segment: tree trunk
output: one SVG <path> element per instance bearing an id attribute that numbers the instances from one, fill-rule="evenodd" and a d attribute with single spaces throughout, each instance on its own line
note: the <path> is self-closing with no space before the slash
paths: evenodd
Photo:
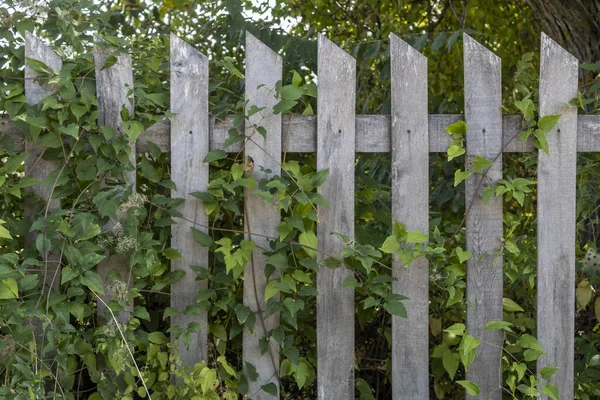
<path id="1" fill-rule="evenodd" d="M 594 62 L 600 60 L 600 0 L 526 0 L 529 5 L 536 11 L 545 28 L 545 32 L 575 56 L 582 62 Z"/>

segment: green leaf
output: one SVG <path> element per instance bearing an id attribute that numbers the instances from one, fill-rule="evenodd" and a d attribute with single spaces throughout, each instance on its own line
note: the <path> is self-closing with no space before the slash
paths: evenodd
<path id="1" fill-rule="evenodd" d="M 211 236 L 197 229 L 193 228 L 191 228 L 194 240 L 203 247 L 209 247 L 213 244 L 213 240 Z"/>
<path id="2" fill-rule="evenodd" d="M 49 75 L 51 75 L 54 73 L 53 69 L 48 66 L 43 62 L 26 56 L 26 60 L 27 64 L 33 71 Z"/>
<path id="3" fill-rule="evenodd" d="M 463 171 L 459 169 L 455 171 L 454 180 L 454 187 L 458 186 L 461 182 L 465 180 L 472 175 L 472 171 Z"/>
<path id="4" fill-rule="evenodd" d="M 489 201 L 494 195 L 495 194 L 496 188 L 495 186 L 486 186 L 482 191 L 482 198 L 484 202 L 484 205 L 487 205 Z"/>
<path id="5" fill-rule="evenodd" d="M 140 306 L 136 306 L 134 309 L 133 314 L 136 317 L 147 321 L 151 321 L 150 315 L 149 314 L 145 307 Z"/>
<path id="6" fill-rule="evenodd" d="M 523 308 L 516 303 L 512 300 L 508 298 L 503 298 L 503 307 L 504 311 L 511 312 L 517 312 L 524 311 Z"/>
<path id="7" fill-rule="evenodd" d="M 549 132 L 555 127 L 559 120 L 561 116 L 560 114 L 558 115 L 549 115 L 541 117 L 538 122 L 538 127 L 544 134 Z"/>
<path id="8" fill-rule="evenodd" d="M 452 333 L 456 335 L 461 336 L 465 333 L 465 325 L 461 323 L 457 323 L 444 330 L 445 332 Z"/>
<path id="9" fill-rule="evenodd" d="M 414 230 L 409 232 L 406 238 L 406 242 L 409 243 L 420 243 L 428 241 L 428 236 L 424 234 L 417 230 Z"/>
<path id="10" fill-rule="evenodd" d="M 553 375 L 561 368 L 558 367 L 550 366 L 546 366 L 541 369 L 540 374 L 543 377 L 541 378 L 547 379 L 551 377 Z"/>
<path id="11" fill-rule="evenodd" d="M 472 253 L 469 251 L 464 250 L 460 247 L 457 247 L 456 249 L 456 253 L 460 263 L 463 263 L 468 260 L 472 257 Z"/>
<path id="12" fill-rule="evenodd" d="M 448 149 L 447 151 L 448 157 L 448 161 L 450 161 L 455 158 L 460 156 L 461 155 L 465 154 L 465 148 L 461 145 L 455 144 L 451 144 Z"/>
<path id="13" fill-rule="evenodd" d="M 164 333 L 157 331 L 158 332 L 153 332 L 148 335 L 148 338 L 149 342 L 160 345 L 166 343 L 167 343 L 168 340 Z"/>
<path id="14" fill-rule="evenodd" d="M 512 323 L 504 321 L 490 321 L 486 323 L 485 330 L 487 331 L 491 331 L 503 329 L 507 328 L 513 325 Z"/>
<path id="15" fill-rule="evenodd" d="M 292 85 L 299 88 L 302 82 L 302 78 L 299 73 L 295 70 L 290 71 L 293 73 L 292 80 Z"/>
<path id="16" fill-rule="evenodd" d="M 24 161 L 27 155 L 27 152 L 23 152 L 9 158 L 8 159 L 4 165 L 5 171 L 7 174 L 11 174 L 15 172 Z"/>
<path id="17" fill-rule="evenodd" d="M 265 288 L 264 300 L 266 301 L 280 292 L 280 290 L 277 285 L 279 284 L 279 280 L 273 280 L 268 282 Z"/>
<path id="18" fill-rule="evenodd" d="M 398 239 L 395 235 L 391 235 L 393 236 L 388 236 L 380 248 L 381 251 L 385 253 L 390 254 L 394 253 L 398 251 L 400 247 L 400 243 Z"/>
<path id="19" fill-rule="evenodd" d="M 484 157 L 479 156 L 475 156 L 475 160 L 473 162 L 473 170 L 475 173 L 479 173 L 490 167 L 494 163 Z"/>
<path id="20" fill-rule="evenodd" d="M 5 227 L 1 226 L 1 224 L 3 224 L 6 222 L 0 219 L 0 238 L 8 239 L 12 240 L 13 239 L 9 232 Z"/>
<path id="21" fill-rule="evenodd" d="M 542 392 L 554 400 L 560 400 L 559 394 L 559 390 L 554 384 L 550 383 L 547 384 L 542 386 Z"/>
<path id="22" fill-rule="evenodd" d="M 101 279 L 98 274 L 92 271 L 87 271 L 81 278 L 81 283 L 89 288 L 98 294 L 104 294 L 104 290 L 103 283 Z"/>
<path id="23" fill-rule="evenodd" d="M 204 159 L 203 162 L 211 162 L 223 159 L 227 157 L 227 153 L 224 151 L 220 149 L 216 149 L 209 152 Z"/>
<path id="24" fill-rule="evenodd" d="M 355 275 L 349 275 L 343 280 L 342 287 L 344 288 L 348 288 L 355 289 L 355 288 L 360 286 L 359 282 L 358 282 L 354 276 Z"/>
<path id="25" fill-rule="evenodd" d="M 79 125 L 72 123 L 65 127 L 60 127 L 60 131 L 65 134 L 73 137 L 76 139 L 80 138 L 79 137 L 79 129 L 80 129 Z"/>
<path id="26" fill-rule="evenodd" d="M 123 123 L 123 131 L 131 141 L 131 142 L 135 143 L 140 135 L 144 132 L 144 125 L 140 121 L 134 120 L 128 120 Z"/>
<path id="27" fill-rule="evenodd" d="M 8 288 L 14 299 L 19 297 L 18 285 L 15 279 L 13 278 L 2 279 L 2 284 L 7 288 Z"/>
<path id="28" fill-rule="evenodd" d="M 215 383 L 217 376 L 216 370 L 206 367 L 200 371 L 198 379 L 201 388 L 202 394 L 206 395 L 208 391 Z"/>
<path id="29" fill-rule="evenodd" d="M 458 369 L 460 361 L 459 355 L 451 350 L 447 347 L 445 347 L 442 352 L 442 363 L 444 368 L 447 372 L 451 380 L 453 380 L 456 373 Z"/>
<path id="30" fill-rule="evenodd" d="M 271 382 L 266 385 L 263 385 L 261 388 L 263 391 L 273 396 L 277 396 L 278 395 L 278 391 L 277 387 L 275 383 Z"/>
<path id="31" fill-rule="evenodd" d="M 74 115 L 78 121 L 85 112 L 87 112 L 88 108 L 86 105 L 74 103 L 71 103 L 70 108 L 71 111 Z"/>
<path id="32" fill-rule="evenodd" d="M 468 395 L 472 396 L 476 396 L 479 395 L 480 391 L 480 387 L 475 383 L 470 381 L 464 380 L 460 380 L 455 382 L 460 385 L 466 389 Z"/>
<path id="33" fill-rule="evenodd" d="M 391 301 L 387 302 L 387 301 L 383 304 L 383 308 L 389 313 L 393 315 L 398 316 L 403 318 L 407 318 L 407 311 L 405 306 L 402 302 L 396 301 Z"/>
<path id="34" fill-rule="evenodd" d="M 446 127 L 445 126 L 446 131 L 450 134 L 456 139 L 462 138 L 466 135 L 467 131 L 467 126 L 465 122 L 463 121 L 459 121 L 457 122 Z"/>
<path id="35" fill-rule="evenodd" d="M 303 247 L 304 251 L 312 258 L 316 258 L 317 252 L 313 249 L 317 249 L 318 244 L 318 240 L 314 232 L 310 231 L 306 231 L 299 235 L 299 242 Z"/>
<path id="36" fill-rule="evenodd" d="M 164 254 L 167 259 L 172 260 L 182 259 L 183 258 L 179 251 L 177 249 L 171 248 L 167 248 L 166 250 L 165 248 Z"/>

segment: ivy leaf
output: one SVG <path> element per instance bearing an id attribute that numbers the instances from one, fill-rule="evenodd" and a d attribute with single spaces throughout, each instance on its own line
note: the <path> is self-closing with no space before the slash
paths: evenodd
<path id="1" fill-rule="evenodd" d="M 101 279 L 98 274 L 92 271 L 87 271 L 81 278 L 81 283 L 89 288 L 98 294 L 104 294 L 104 290 L 103 283 Z"/>
<path id="2" fill-rule="evenodd" d="M 130 120 L 123 123 L 123 129 L 124 132 L 131 141 L 131 142 L 135 143 L 140 135 L 144 132 L 144 125 L 140 121 L 134 120 Z"/>
<path id="3" fill-rule="evenodd" d="M 472 175 L 472 171 L 463 171 L 459 169 L 455 171 L 454 180 L 454 187 L 458 186 L 461 182 L 465 180 Z"/>
<path id="4" fill-rule="evenodd" d="M 467 132 L 467 126 L 465 122 L 463 121 L 459 121 L 455 123 L 445 127 L 446 131 L 451 135 L 452 135 L 454 139 L 459 139 L 465 137 Z"/>
<path id="5" fill-rule="evenodd" d="M 27 64 L 33 71 L 49 75 L 51 75 L 54 73 L 53 69 L 48 66 L 43 62 L 26 56 L 26 60 Z"/>
<path id="6" fill-rule="evenodd" d="M 273 396 L 277 396 L 278 394 L 277 385 L 276 387 L 275 383 L 271 382 L 266 385 L 264 385 L 260 388 L 264 391 L 269 394 Z"/>
<path id="7" fill-rule="evenodd" d="M 18 298 L 19 296 L 18 286 L 16 280 L 13 278 L 2 279 L 2 284 L 7 288 L 8 288 L 10 292 L 14 298 Z"/>
<path id="8" fill-rule="evenodd" d="M 398 236 L 393 235 L 392 236 L 388 236 L 380 248 L 381 251 L 385 253 L 390 254 L 394 253 L 398 251 L 400 247 L 400 243 L 397 237 Z"/>
<path id="9" fill-rule="evenodd" d="M 557 372 L 560 368 L 558 367 L 548 366 L 546 366 L 541 369 L 540 374 L 543 377 L 541 378 L 547 379 L 549 378 Z"/>
<path id="10" fill-rule="evenodd" d="M 292 80 L 292 85 L 299 88 L 302 82 L 302 78 L 299 73 L 295 70 L 290 71 L 293 73 Z"/>
<path id="11" fill-rule="evenodd" d="M 450 161 L 455 158 L 460 156 L 461 155 L 465 154 L 465 149 L 463 146 L 456 144 L 451 144 L 448 149 L 447 151 L 448 157 L 448 161 Z"/>
<path id="12" fill-rule="evenodd" d="M 194 240 L 203 247 L 209 247 L 213 244 L 213 240 L 211 236 L 197 229 L 191 227 L 192 231 Z"/>
<path id="13" fill-rule="evenodd" d="M 151 321 L 150 315 L 149 314 L 145 307 L 140 306 L 136 306 L 134 309 L 133 314 L 136 317 L 147 321 Z"/>
<path id="14" fill-rule="evenodd" d="M 453 380 L 459 366 L 460 359 L 458 354 L 453 352 L 447 347 L 443 349 L 442 356 L 442 363 L 444 368 L 448 374 L 451 380 Z"/>
<path id="15" fill-rule="evenodd" d="M 398 301 L 387 301 L 383 304 L 383 308 L 389 313 L 393 315 L 398 316 L 403 318 L 407 318 L 407 311 L 405 306 L 402 302 Z"/>
<path id="16" fill-rule="evenodd" d="M 220 149 L 216 149 L 209 152 L 204 159 L 203 162 L 211 162 L 223 159 L 227 157 L 227 153 L 224 151 Z"/>
<path id="17" fill-rule="evenodd" d="M 306 231 L 299 235 L 299 242 L 303 247 L 304 251 L 312 258 L 316 258 L 317 253 L 315 249 L 317 248 L 318 244 L 318 240 L 314 232 L 310 231 Z"/>
<path id="18" fill-rule="evenodd" d="M 487 331 L 491 331 L 503 329 L 507 328 L 513 325 L 512 324 L 512 323 L 504 321 L 490 321 L 486 323 L 485 330 Z"/>
<path id="19" fill-rule="evenodd" d="M 9 232 L 5 227 L 1 226 L 1 224 L 3 224 L 6 222 L 0 219 L 0 238 L 8 239 L 12 240 L 13 239 Z"/>
<path id="20" fill-rule="evenodd" d="M 406 242 L 409 243 L 420 243 L 428 241 L 429 237 L 426 235 L 417 230 L 413 230 L 408 233 L 406 238 Z"/>
<path id="21" fill-rule="evenodd" d="M 167 343 L 168 340 L 164 333 L 157 331 L 158 332 L 153 332 L 148 335 L 148 338 L 149 342 L 160 345 L 161 344 Z"/>
<path id="22" fill-rule="evenodd" d="M 475 160 L 473 162 L 473 170 L 475 173 L 479 173 L 490 167 L 494 163 L 484 157 L 479 156 L 475 156 Z"/>
<path id="23" fill-rule="evenodd" d="M 554 384 L 550 383 L 547 384 L 542 386 L 542 392 L 554 400 L 558 400 L 560 399 L 559 394 L 559 390 Z"/>
<path id="24" fill-rule="evenodd" d="M 558 115 L 550 115 L 544 116 L 539 119 L 538 124 L 537 124 L 540 131 L 544 133 L 544 134 L 549 132 L 555 127 L 561 116 L 560 114 Z"/>
<path id="25" fill-rule="evenodd" d="M 461 323 L 457 323 L 444 330 L 445 332 L 452 333 L 458 336 L 462 336 L 465 332 L 465 325 Z"/>
<path id="26" fill-rule="evenodd" d="M 4 165 L 5 170 L 6 174 L 11 174 L 15 172 L 24 161 L 27 155 L 27 152 L 23 152 L 9 158 L 8 159 Z"/>
<path id="27" fill-rule="evenodd" d="M 265 288 L 264 300 L 266 301 L 280 292 L 280 289 L 278 288 L 279 280 L 273 280 L 268 282 Z"/>
<path id="28" fill-rule="evenodd" d="M 486 186 L 482 191 L 482 198 L 484 202 L 484 205 L 487 205 L 490 200 L 494 195 L 496 190 L 496 187 L 494 186 Z"/>
<path id="29" fill-rule="evenodd" d="M 508 298 L 503 298 L 503 307 L 504 311 L 511 312 L 515 312 L 524 311 L 523 308 L 516 303 L 512 300 Z"/>
<path id="30" fill-rule="evenodd" d="M 464 380 L 458 380 L 460 381 L 456 381 L 456 383 L 465 388 L 467 392 L 467 394 L 471 396 L 475 396 L 479 395 L 480 391 L 480 387 L 475 383 L 470 381 Z"/>
<path id="31" fill-rule="evenodd" d="M 472 257 L 472 253 L 469 251 L 464 250 L 460 247 L 457 247 L 456 249 L 456 253 L 460 263 L 463 263 L 468 260 Z"/>

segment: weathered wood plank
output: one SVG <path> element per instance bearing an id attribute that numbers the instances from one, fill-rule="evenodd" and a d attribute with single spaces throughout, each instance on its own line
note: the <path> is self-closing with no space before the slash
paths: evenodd
<path id="1" fill-rule="evenodd" d="M 107 59 L 115 50 L 111 48 L 106 48 L 94 46 L 94 58 L 96 77 L 96 87 L 99 113 L 98 126 L 107 126 L 115 130 L 118 136 L 123 134 L 123 122 L 121 116 L 121 110 L 124 104 L 131 115 L 133 112 L 133 105 L 127 97 L 129 90 L 133 89 L 133 75 L 131 57 L 127 54 L 122 54 L 117 57 L 117 62 L 108 68 L 103 69 Z M 98 266 L 98 273 L 105 284 L 108 272 L 113 269 L 118 271 L 129 290 L 133 285 L 133 279 L 130 268 L 128 254 L 115 254 L 104 260 Z M 117 319 L 122 322 L 127 321 L 133 309 L 133 304 L 123 306 L 123 311 L 117 315 Z M 136 175 L 135 170 L 127 173 L 127 185 L 132 185 L 135 191 Z M 100 318 L 106 318 L 105 311 L 105 305 L 101 302 L 97 303 L 97 313 Z M 135 167 L 135 144 L 130 144 L 130 160 Z M 101 299 L 106 303 L 116 298 L 113 293 L 107 292 Z M 96 43 L 104 40 L 99 37 L 95 36 Z"/>
<path id="2" fill-rule="evenodd" d="M 390 152 L 390 115 L 356 115 L 356 153 Z M 316 152 L 316 115 L 284 115 L 282 119 L 282 128 L 283 150 L 291 153 Z M 600 115 L 579 115 L 578 122 L 577 152 L 600 152 Z M 445 152 L 451 140 L 444 128 L 453 123 L 464 119 L 462 115 L 431 114 L 429 118 L 429 153 Z M 504 115 L 503 120 L 503 144 L 505 153 L 522 152 L 533 152 L 535 148 L 530 140 L 524 145 L 517 138 L 510 140 L 520 133 L 521 116 L 515 115 Z M 137 153 L 148 151 L 147 140 L 157 144 L 162 151 L 170 152 L 170 121 L 166 118 L 145 130 L 136 143 Z M 217 121 L 211 116 L 209 129 L 210 135 L 210 149 L 220 149 L 228 136 L 228 130 L 232 127 L 233 118 L 229 117 L 222 121 Z M 7 135 L 15 141 L 15 151 L 23 151 L 23 135 L 8 119 L 0 117 L 0 135 Z M 242 147 L 239 143 L 227 148 L 232 152 L 239 152 Z"/>
<path id="3" fill-rule="evenodd" d="M 329 255 L 339 255 L 344 246 L 342 240 L 332 233 L 338 233 L 353 237 L 354 233 L 355 92 L 356 62 L 353 58 L 322 35 L 318 37 L 318 84 L 317 165 L 318 170 L 329 169 L 329 177 L 319 189 L 319 193 L 329 202 L 330 208 L 318 206 L 319 222 L 317 230 L 318 242 L 318 260 L 321 261 Z M 353 272 L 343 267 L 333 269 L 321 267 L 317 276 L 317 352 L 318 356 L 317 381 L 318 399 L 354 399 L 354 293 L 352 289 L 342 287 L 343 280 Z"/>
<path id="4" fill-rule="evenodd" d="M 31 223 L 36 215 L 45 214 L 46 209 L 51 211 L 60 207 L 60 199 L 51 199 L 52 188 L 42 185 L 49 173 L 59 168 L 59 162 L 46 160 L 42 157 L 46 149 L 38 144 L 28 140 L 24 145 L 24 149 L 27 153 L 25 164 L 25 175 L 36 179 L 41 183 L 26 189 L 41 200 L 42 209 L 37 205 L 26 206 L 25 213 Z M 35 59 L 43 62 L 55 71 L 61 70 L 62 61 L 59 56 L 39 39 L 27 31 L 25 45 L 25 57 Z M 61 259 L 60 253 L 54 249 L 43 255 L 44 262 L 43 271 L 43 293 L 52 289 L 58 290 L 60 288 L 61 274 L 60 263 Z M 24 90 L 29 104 L 34 105 L 53 92 L 52 87 L 42 86 L 34 79 L 40 75 L 31 68 L 27 61 L 25 67 L 25 77 Z M 38 344 L 44 340 L 45 336 L 41 321 L 36 320 L 35 325 Z M 36 238 L 36 234 L 30 234 L 25 237 L 25 245 L 29 246 L 34 243 Z M 21 134 L 21 140 L 25 137 Z"/>
<path id="5" fill-rule="evenodd" d="M 418 230 L 425 234 L 429 232 L 429 160 L 428 135 L 427 58 L 392 33 L 390 37 L 392 114 L 391 120 L 392 168 L 392 220 L 406 223 L 408 230 Z M 395 256 L 392 263 L 393 274 L 398 280 L 393 283 L 393 292 L 407 296 L 410 299 L 405 302 L 408 319 L 392 316 L 392 394 L 394 399 L 429 399 L 429 267 L 428 260 L 423 257 L 415 260 L 407 269 L 399 258 Z"/>
<path id="6" fill-rule="evenodd" d="M 573 399 L 574 359 L 575 278 L 576 175 L 577 108 L 573 107 L 567 109 L 564 105 L 577 96 L 578 84 L 578 60 L 546 35 L 542 33 L 541 46 L 540 86 L 539 104 L 540 116 L 562 114 L 557 126 L 547 134 L 549 156 L 541 150 L 538 154 L 538 189 L 537 194 L 538 220 L 537 323 L 538 340 L 547 354 L 537 361 L 538 372 L 543 366 L 556 366 L 560 368 L 550 381 L 558 387 L 561 399 Z"/>
<path id="7" fill-rule="evenodd" d="M 243 361 L 253 364 L 259 376 L 256 381 L 249 380 L 249 393 L 254 393 L 253 399 L 278 399 L 279 395 L 273 396 L 260 389 L 263 386 L 273 382 L 279 389 L 278 373 L 279 369 L 279 345 L 274 339 L 270 342 L 268 351 L 262 354 L 260 342 L 269 332 L 279 326 L 279 313 L 265 317 L 266 307 L 264 297 L 267 280 L 264 272 L 267 258 L 262 249 L 269 249 L 269 239 L 252 235 L 257 234 L 273 237 L 278 237 L 277 228 L 280 222 L 280 212 L 276 204 L 268 204 L 262 197 L 251 194 L 255 189 L 245 188 L 245 201 L 244 210 L 246 238 L 255 242 L 257 246 L 244 272 L 244 304 L 257 316 L 254 331 L 250 332 L 245 326 L 243 334 Z M 278 81 L 282 80 L 282 58 L 254 36 L 246 32 L 246 66 L 245 97 L 248 107 L 256 106 L 264 109 L 260 112 L 250 116 L 246 122 L 245 158 L 250 157 L 254 160 L 254 169 L 250 174 L 258 182 L 262 179 L 268 179 L 276 175 L 280 175 L 282 146 L 281 139 L 281 114 L 273 114 L 273 107 L 278 101 L 274 95 L 274 89 Z M 254 125 L 264 127 L 267 133 L 265 138 L 259 134 Z M 267 168 L 273 172 L 266 173 Z"/>
<path id="8" fill-rule="evenodd" d="M 189 194 L 195 191 L 204 192 L 207 188 L 209 177 L 209 165 L 203 161 L 209 151 L 208 78 L 208 58 L 172 33 L 170 37 L 171 92 L 178 94 L 171 97 L 171 112 L 175 114 L 170 125 L 171 177 L 177 188 L 171 196 L 185 198 L 179 209 L 183 217 L 171 228 L 172 235 L 171 246 L 180 251 L 183 258 L 171 261 L 171 271 L 184 271 L 185 275 L 181 280 L 171 286 L 171 306 L 179 311 L 179 314 L 171 316 L 171 326 L 179 326 L 185 329 L 193 322 L 200 324 L 200 328 L 191 336 L 189 348 L 186 348 L 182 341 L 178 339 L 179 352 L 183 365 L 192 367 L 200 361 L 207 359 L 207 317 L 206 313 L 185 315 L 181 313 L 189 306 L 196 304 L 198 290 L 207 286 L 207 281 L 196 281 L 196 274 L 191 270 L 190 265 L 208 267 L 208 249 L 200 246 L 193 239 L 192 228 L 207 232 L 208 219 L 203 202 Z M 172 332 L 171 338 L 174 343 L 177 339 Z"/>
<path id="9" fill-rule="evenodd" d="M 474 174 L 466 180 L 465 190 L 467 206 L 466 229 L 466 246 L 473 256 L 467 263 L 467 331 L 474 337 L 483 340 L 477 350 L 477 357 L 467 372 L 467 379 L 478 384 L 481 390 L 481 399 L 502 399 L 502 331 L 483 331 L 487 322 L 503 319 L 502 299 L 503 295 L 503 257 L 495 254 L 495 250 L 501 246 L 501 239 L 503 235 L 502 197 L 493 197 L 485 206 L 480 193 L 484 186 L 492 185 L 502 178 L 502 155 L 497 156 L 502 150 L 502 122 L 501 105 L 502 101 L 501 72 L 501 60 L 496 56 L 465 33 L 463 37 L 464 47 L 465 116 L 467 128 L 466 168 L 472 171 L 472 163 L 478 155 L 492 161 L 498 157 L 492 166 L 488 168 L 485 183 L 478 187 L 484 173 Z"/>

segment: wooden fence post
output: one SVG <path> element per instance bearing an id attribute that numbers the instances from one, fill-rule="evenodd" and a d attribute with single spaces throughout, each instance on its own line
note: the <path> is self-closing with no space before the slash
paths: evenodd
<path id="1" fill-rule="evenodd" d="M 269 249 L 269 239 L 252 234 L 257 234 L 278 237 L 277 228 L 280 222 L 280 212 L 276 204 L 267 204 L 263 198 L 252 194 L 254 189 L 245 188 L 245 204 L 244 209 L 246 238 L 255 242 L 257 246 L 253 252 L 251 258 L 244 271 L 244 303 L 253 313 L 257 314 L 256 323 L 253 333 L 244 327 L 243 336 L 243 361 L 253 364 L 259 376 L 256 381 L 249 380 L 249 393 L 254 394 L 253 399 L 274 399 L 280 397 L 270 395 L 260 388 L 273 382 L 279 389 L 278 379 L 279 363 L 279 344 L 272 339 L 268 351 L 261 355 L 260 340 L 279 325 L 279 313 L 264 318 L 266 310 L 264 296 L 267 280 L 264 272 L 267 258 L 264 251 Z M 278 81 L 282 80 L 282 58 L 251 34 L 246 32 L 246 67 L 245 96 L 248 107 L 256 106 L 264 109 L 248 118 L 246 125 L 245 157 L 252 157 L 255 169 L 250 174 L 258 182 L 262 179 L 280 174 L 282 145 L 281 140 L 281 114 L 273 115 L 273 107 L 277 102 L 274 90 Z M 266 139 L 257 132 L 253 125 L 262 126 L 266 131 Z M 262 168 L 272 170 L 267 174 Z"/>
<path id="2" fill-rule="evenodd" d="M 96 87 L 99 113 L 98 126 L 107 126 L 111 128 L 117 133 L 117 137 L 123 135 L 123 122 L 121 116 L 121 110 L 124 105 L 132 116 L 133 112 L 133 105 L 127 97 L 129 90 L 133 89 L 133 77 L 131 56 L 127 54 L 119 55 L 115 64 L 107 68 L 103 68 L 110 55 L 114 53 L 115 49 L 94 46 L 94 58 L 96 78 Z M 133 286 L 133 282 L 128 255 L 124 254 L 116 254 L 100 262 L 98 266 L 98 273 L 105 284 L 108 272 L 113 269 L 117 270 L 126 283 L 128 290 Z M 123 311 L 116 317 L 121 322 L 129 321 L 129 316 L 133 309 L 133 305 L 125 305 Z M 127 172 L 127 185 L 132 184 L 135 192 L 136 170 Z M 130 143 L 130 161 L 136 166 L 136 156 L 135 143 Z M 97 315 L 104 319 L 105 305 L 101 302 L 97 302 Z M 114 294 L 107 293 L 101 297 L 106 304 L 115 298 Z M 103 39 L 95 34 L 94 41 L 103 43 Z"/>
<path id="3" fill-rule="evenodd" d="M 391 135 L 392 169 L 392 220 L 406 223 L 408 230 L 418 230 L 427 235 L 429 231 L 429 154 L 428 131 L 427 58 L 392 33 L 390 40 L 392 102 Z M 429 399 L 429 263 L 425 257 L 415 260 L 407 269 L 398 257 L 394 256 L 392 265 L 394 277 L 398 279 L 393 284 L 393 291 L 408 297 L 406 304 L 408 319 L 392 316 L 392 387 L 393 399 Z"/>
<path id="4" fill-rule="evenodd" d="M 329 202 L 329 207 L 318 207 L 319 222 L 318 227 L 318 262 L 330 256 L 338 257 L 345 244 L 332 232 L 354 237 L 354 191 L 355 135 L 355 102 L 356 62 L 352 57 L 322 35 L 318 39 L 317 170 L 329 169 L 329 177 L 319 189 L 319 193 Z M 318 358 L 317 377 L 318 399 L 354 399 L 354 346 L 355 340 L 354 289 L 342 288 L 342 281 L 353 272 L 343 267 L 333 269 L 320 266 L 317 278 L 317 348 Z"/>
<path id="5" fill-rule="evenodd" d="M 185 198 L 179 209 L 183 217 L 171 229 L 172 235 L 171 246 L 180 251 L 183 258 L 171 261 L 171 269 L 184 271 L 186 275 L 171 287 L 171 306 L 179 311 L 179 314 L 171 316 L 171 325 L 178 325 L 185 329 L 192 322 L 200 323 L 200 328 L 191 337 L 190 346 L 186 349 L 181 340 L 178 341 L 180 355 L 183 365 L 192 367 L 200 361 L 207 359 L 207 333 L 208 329 L 206 313 L 198 315 L 186 315 L 182 313 L 187 306 L 196 304 L 196 299 L 199 289 L 207 287 L 207 281 L 195 281 L 196 274 L 191 270 L 190 265 L 208 268 L 208 249 L 200 246 L 193 239 L 192 228 L 208 233 L 208 219 L 203 202 L 191 196 L 192 191 L 206 192 L 209 178 L 209 165 L 203 161 L 209 150 L 208 79 L 208 58 L 172 33 L 170 37 L 171 89 L 171 112 L 175 114 L 171 121 L 171 178 L 178 189 L 171 194 L 175 197 Z M 171 337 L 174 342 L 176 337 L 172 333 Z"/>
<path id="6" fill-rule="evenodd" d="M 467 332 L 482 342 L 477 349 L 477 356 L 467 372 L 467 379 L 476 383 L 481 387 L 481 398 L 502 399 L 502 331 L 483 331 L 487 322 L 503 319 L 503 259 L 501 255 L 496 255 L 495 251 L 500 248 L 503 235 L 503 202 L 501 197 L 492 197 L 486 206 L 481 196 L 483 187 L 493 185 L 502 178 L 502 114 L 501 59 L 464 33 L 464 79 L 465 117 L 467 128 L 466 168 L 471 171 L 475 156 L 482 156 L 495 163 L 487 169 L 487 175 L 483 184 L 479 185 L 485 171 L 473 175 L 467 179 L 465 191 L 467 206 L 466 229 L 466 247 L 473 255 L 467 262 Z"/>
<path id="7" fill-rule="evenodd" d="M 52 188 L 44 186 L 43 183 L 50 172 L 54 171 L 59 167 L 59 163 L 55 161 L 47 161 L 42 158 L 46 148 L 28 140 L 24 143 L 27 154 L 25 162 L 25 174 L 29 177 L 37 179 L 40 183 L 28 189 L 47 206 L 49 212 L 60 207 L 60 199 L 51 199 L 51 192 Z M 25 49 L 25 57 L 41 61 L 56 72 L 62 68 L 62 61 L 59 56 L 39 39 L 29 32 L 26 32 Z M 60 267 L 61 257 L 57 251 L 51 251 L 44 255 L 43 282 L 43 290 L 59 289 L 61 280 Z M 40 75 L 31 68 L 26 60 L 25 67 L 25 78 L 24 89 L 29 104 L 34 105 L 53 92 L 51 87 L 44 87 L 34 80 Z M 35 321 L 36 333 L 36 338 L 39 344 L 44 338 L 41 321 Z M 36 204 L 26 208 L 25 215 L 32 221 L 37 209 Z M 25 237 L 26 247 L 35 241 L 35 236 L 30 234 Z"/>
<path id="8" fill-rule="evenodd" d="M 578 60 L 546 35 L 542 33 L 541 48 L 539 111 L 540 116 L 561 114 L 557 125 L 547 136 L 549 155 L 542 151 L 538 151 L 538 189 L 537 194 L 538 220 L 537 323 L 538 340 L 546 354 L 537 361 L 538 374 L 543 366 L 556 366 L 561 368 L 549 380 L 557 386 L 562 399 L 573 398 L 574 365 L 575 273 L 576 195 L 576 176 L 577 106 L 566 107 L 570 100 L 577 96 L 578 86 Z M 541 398 L 547 399 L 543 392 Z"/>

